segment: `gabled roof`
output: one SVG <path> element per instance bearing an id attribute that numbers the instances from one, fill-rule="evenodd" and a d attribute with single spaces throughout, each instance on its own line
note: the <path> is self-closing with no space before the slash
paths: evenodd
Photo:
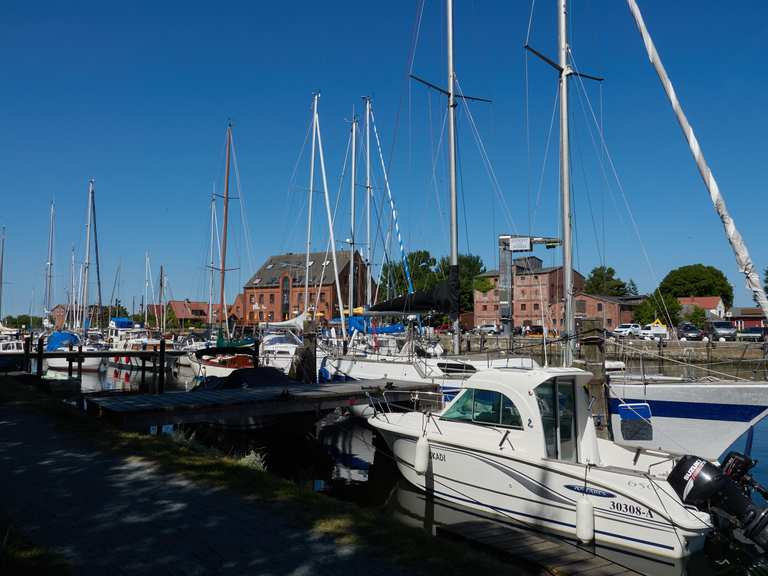
<path id="1" fill-rule="evenodd" d="M 678 302 L 683 306 L 689 305 L 692 306 L 697 306 L 705 310 L 712 310 L 716 309 L 722 300 L 720 296 L 692 296 L 690 297 L 686 297 L 678 298 Z"/>
<path id="2" fill-rule="evenodd" d="M 731 317 L 756 317 L 763 318 L 763 313 L 761 307 L 734 307 L 731 311 Z"/>
<path id="3" fill-rule="evenodd" d="M 245 286 L 251 288 L 269 286 L 278 286 L 281 277 L 287 273 L 293 280 L 294 284 L 304 284 L 305 278 L 306 253 L 288 253 L 270 257 L 247 282 Z M 314 252 L 309 255 L 310 264 L 309 271 L 309 284 L 313 286 L 319 285 L 322 277 L 323 285 L 334 285 L 334 273 L 332 257 L 330 252 L 326 258 L 326 252 Z M 349 251 L 336 251 L 336 258 L 340 273 L 349 264 Z M 360 254 L 356 252 L 356 266 L 363 264 Z M 323 275 L 323 261 L 327 262 Z"/>

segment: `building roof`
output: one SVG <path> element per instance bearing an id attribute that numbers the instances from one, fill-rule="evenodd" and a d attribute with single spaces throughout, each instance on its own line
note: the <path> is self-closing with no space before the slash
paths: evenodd
<path id="1" fill-rule="evenodd" d="M 530 269 L 523 271 L 517 273 L 518 276 L 546 274 L 552 272 L 560 270 L 563 266 L 555 266 L 553 267 L 544 267 L 536 269 Z"/>
<path id="2" fill-rule="evenodd" d="M 720 296 L 692 296 L 690 297 L 686 297 L 678 298 L 678 302 L 683 306 L 689 305 L 693 306 L 697 306 L 705 310 L 711 310 L 716 309 L 722 300 Z"/>
<path id="3" fill-rule="evenodd" d="M 488 270 L 477 275 L 476 277 L 495 277 L 499 276 L 499 270 L 495 269 L 491 269 L 493 270 Z"/>
<path id="4" fill-rule="evenodd" d="M 281 276 L 287 272 L 291 275 L 294 284 L 305 284 L 305 275 L 306 253 L 289 253 L 279 255 L 270 256 L 266 261 L 248 281 L 245 286 L 251 288 L 270 286 L 278 286 Z M 328 254 L 324 274 L 323 270 L 323 263 L 326 258 L 326 252 L 314 252 L 309 255 L 310 264 L 309 271 L 309 285 L 316 286 L 321 283 L 321 277 L 324 285 L 334 285 L 334 275 L 332 255 Z M 349 251 L 336 251 L 336 258 L 340 273 L 347 265 L 349 261 Z M 362 260 L 356 251 L 357 258 L 356 263 L 362 264 Z"/>
<path id="5" fill-rule="evenodd" d="M 761 307 L 734 307 L 731 311 L 731 317 L 756 317 L 763 318 L 763 313 Z"/>

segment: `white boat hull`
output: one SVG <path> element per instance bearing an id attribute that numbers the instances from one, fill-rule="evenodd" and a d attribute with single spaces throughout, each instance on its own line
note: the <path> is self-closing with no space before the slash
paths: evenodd
<path id="1" fill-rule="evenodd" d="M 94 372 L 100 372 L 106 370 L 106 363 L 104 358 L 83 358 L 81 366 L 81 371 Z M 69 370 L 69 362 L 64 358 L 50 358 L 46 360 L 47 368 L 54 370 Z M 73 371 L 78 371 L 78 365 L 76 362 L 72 362 L 72 367 Z"/>

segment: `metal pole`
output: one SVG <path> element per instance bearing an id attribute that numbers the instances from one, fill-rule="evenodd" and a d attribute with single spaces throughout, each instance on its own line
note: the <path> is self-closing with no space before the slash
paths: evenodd
<path id="1" fill-rule="evenodd" d="M 143 303 L 144 313 L 144 327 L 146 328 L 148 325 L 148 288 L 148 273 L 149 259 L 148 252 L 145 252 L 145 291 Z"/>
<path id="2" fill-rule="evenodd" d="M 317 135 L 317 113 L 319 93 L 313 94 L 313 103 L 312 108 L 313 112 L 312 121 L 312 140 L 310 166 L 310 172 L 308 196 L 307 236 L 306 245 L 305 277 L 304 290 L 304 312 L 307 312 L 309 304 L 309 274 L 310 262 L 311 240 L 312 218 L 312 212 L 314 181 L 315 158 Z"/>
<path id="3" fill-rule="evenodd" d="M 2 322 L 2 304 L 3 286 L 4 282 L 3 278 L 4 270 L 4 258 L 6 229 L 3 225 L 0 235 L 0 325 Z"/>
<path id="4" fill-rule="evenodd" d="M 371 254 L 372 250 L 371 243 L 371 215 L 370 211 L 372 198 L 371 175 L 370 142 L 370 113 L 371 101 L 370 97 L 364 97 L 366 113 L 365 120 L 366 142 L 366 183 L 365 187 L 366 191 L 366 258 L 365 262 L 366 266 L 366 307 L 369 308 L 372 304 L 372 289 Z"/>
<path id="5" fill-rule="evenodd" d="M 350 183 L 351 205 L 351 225 L 350 248 L 349 279 L 348 293 L 349 315 L 353 316 L 354 300 L 354 267 L 355 245 L 355 204 L 356 156 L 356 146 L 357 118 L 353 115 L 351 130 L 351 176 Z"/>
<path id="6" fill-rule="evenodd" d="M 223 208 L 223 224 L 222 229 L 221 252 L 220 289 L 220 327 L 226 326 L 226 333 L 228 338 L 228 327 L 226 306 L 225 299 L 225 281 L 226 259 L 227 239 L 228 217 L 229 191 L 230 157 L 232 134 L 232 127 L 230 122 L 227 127 L 226 155 Z"/>
<path id="7" fill-rule="evenodd" d="M 214 288 L 214 254 L 215 232 L 215 193 L 213 193 L 211 201 L 211 207 L 210 252 L 209 256 L 210 260 L 209 265 L 209 290 L 208 313 L 208 321 L 209 329 L 210 331 L 213 321 L 213 310 Z"/>
<path id="8" fill-rule="evenodd" d="M 573 358 L 575 327 L 573 304 L 572 234 L 571 217 L 568 111 L 568 77 L 572 72 L 569 65 L 567 27 L 567 0 L 558 0 L 559 63 L 561 68 L 560 83 L 560 177 L 562 204 L 563 263 L 564 307 L 565 324 L 563 332 L 564 339 L 563 354 L 563 366 L 571 366 Z"/>
<path id="9" fill-rule="evenodd" d="M 166 343 L 165 338 L 161 338 L 160 341 L 159 359 L 158 376 L 158 393 L 163 395 L 165 384 L 165 357 Z"/>
<path id="10" fill-rule="evenodd" d="M 55 205 L 52 200 L 50 207 L 49 237 L 48 242 L 48 255 L 46 265 L 46 280 L 44 302 L 44 314 L 47 319 L 51 309 L 52 291 L 53 250 L 53 245 L 55 214 Z"/>
<path id="11" fill-rule="evenodd" d="M 161 335 L 165 333 L 165 318 L 164 295 L 164 269 L 162 264 L 160 267 L 159 290 L 160 317 L 157 321 L 161 331 Z"/>
<path id="12" fill-rule="evenodd" d="M 82 312 L 82 320 L 81 325 L 83 336 L 87 336 L 86 322 L 89 318 L 88 313 L 88 280 L 90 261 L 90 252 L 92 207 L 91 209 L 94 181 L 92 178 L 89 182 L 86 233 L 85 257 L 83 267 L 82 301 L 81 300 Z"/>
<path id="13" fill-rule="evenodd" d="M 95 187 L 92 191 L 91 201 L 92 221 L 96 265 L 97 287 L 97 308 L 96 327 L 101 329 L 102 301 L 102 289 L 100 275 L 100 260 L 98 243 L 98 239 L 95 202 Z"/>
<path id="14" fill-rule="evenodd" d="M 457 198 L 456 181 L 455 101 L 455 81 L 453 39 L 453 0 L 446 0 L 447 24 L 447 52 L 448 74 L 448 130 L 449 152 L 450 204 L 450 256 L 449 283 L 451 294 L 451 318 L 453 326 L 453 350 L 454 354 L 460 353 L 459 295 L 458 234 Z"/>

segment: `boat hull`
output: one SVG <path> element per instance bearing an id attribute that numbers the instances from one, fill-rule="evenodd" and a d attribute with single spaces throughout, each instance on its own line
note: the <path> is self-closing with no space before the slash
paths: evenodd
<path id="1" fill-rule="evenodd" d="M 533 461 L 472 450 L 430 439 L 430 457 L 427 472 L 421 476 L 414 469 L 416 437 L 380 429 L 380 433 L 394 455 L 399 471 L 408 482 L 419 489 L 431 492 L 440 498 L 536 528 L 572 538 L 576 535 L 576 500 L 584 496 L 591 500 L 595 511 L 595 541 L 597 545 L 651 558 L 681 559 L 702 548 L 710 528 L 702 522 L 700 529 L 674 527 L 668 518 L 654 512 L 649 504 L 655 493 L 641 474 L 629 479 L 648 493 L 643 500 L 621 486 L 629 481 L 626 476 L 591 468 L 589 472 L 589 494 L 579 493 L 584 483 L 585 467 L 577 464 L 546 460 Z"/>
<path id="2" fill-rule="evenodd" d="M 80 370 L 88 372 L 100 372 L 106 370 L 106 363 L 104 358 L 83 358 L 81 363 Z M 53 370 L 62 371 L 69 369 L 69 363 L 66 358 L 50 358 L 46 360 L 48 368 Z M 74 371 L 78 370 L 78 363 L 72 362 L 72 368 Z"/>

